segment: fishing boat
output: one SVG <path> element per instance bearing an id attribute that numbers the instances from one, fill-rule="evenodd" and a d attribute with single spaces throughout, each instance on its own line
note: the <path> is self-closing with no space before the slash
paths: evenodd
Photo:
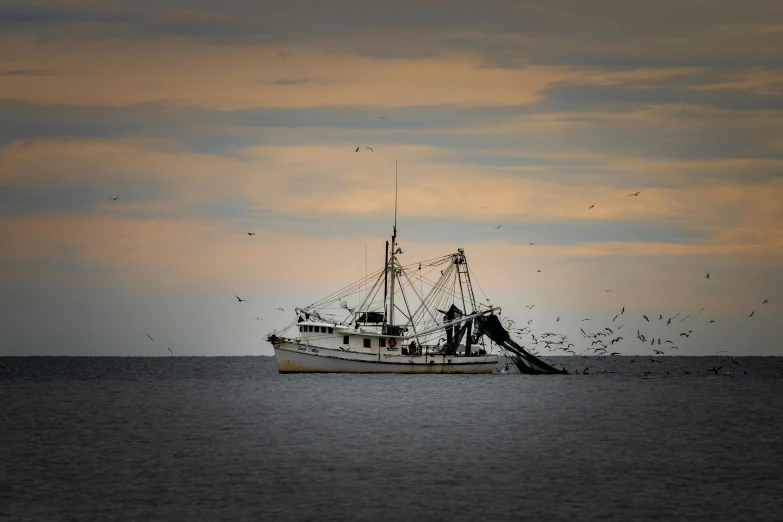
<path id="1" fill-rule="evenodd" d="M 271 333 L 267 339 L 273 346 L 279 373 L 375 373 L 480 374 L 491 373 L 498 368 L 499 356 L 505 356 L 524 374 L 554 374 L 565 373 L 540 360 L 514 341 L 499 319 L 502 307 L 493 305 L 489 298 L 477 299 L 474 290 L 475 279 L 463 248 L 439 257 L 405 264 L 403 260 L 405 250 L 398 245 L 397 224 L 397 198 L 395 189 L 395 212 L 391 241 L 386 241 L 384 266 L 361 279 L 308 306 L 295 309 L 296 319 L 282 330 Z"/>

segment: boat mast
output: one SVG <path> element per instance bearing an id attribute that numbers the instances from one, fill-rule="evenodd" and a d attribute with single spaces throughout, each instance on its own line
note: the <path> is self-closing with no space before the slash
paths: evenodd
<path id="1" fill-rule="evenodd" d="M 394 331 L 394 300 L 395 290 L 396 268 L 396 242 L 397 206 L 397 189 L 398 185 L 397 162 L 395 158 L 395 198 L 394 221 L 393 233 L 391 247 L 391 255 L 389 267 L 391 268 L 390 293 L 389 325 L 393 333 Z"/>

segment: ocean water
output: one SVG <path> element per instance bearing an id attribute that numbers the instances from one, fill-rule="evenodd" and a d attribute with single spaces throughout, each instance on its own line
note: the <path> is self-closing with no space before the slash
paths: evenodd
<path id="1" fill-rule="evenodd" d="M 30 358 L 0 358 L 0 520 L 374 520 L 706 520 L 782 520 L 783 508 L 783 358 L 665 357 L 618 357 L 610 359 L 560 359 L 580 375 L 531 377 L 511 373 L 480 376 L 279 375 L 271 357 L 191 358 Z M 717 376 L 707 370 L 723 365 Z"/>

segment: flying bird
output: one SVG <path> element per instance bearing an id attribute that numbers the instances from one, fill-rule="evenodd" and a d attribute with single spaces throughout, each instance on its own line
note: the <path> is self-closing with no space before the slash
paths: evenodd
<path id="1" fill-rule="evenodd" d="M 768 303 L 768 299 L 765 299 L 762 303 L 762 304 L 766 304 Z"/>
<path id="2" fill-rule="evenodd" d="M 366 147 L 366 149 L 368 149 L 372 152 L 374 152 L 372 148 L 370 147 Z"/>
<path id="3" fill-rule="evenodd" d="M 710 324 L 715 322 L 715 320 L 710 320 Z"/>
<path id="4" fill-rule="evenodd" d="M 120 198 L 118 197 L 111 197 L 107 199 L 111 200 L 116 201 Z"/>
<path id="5" fill-rule="evenodd" d="M 276 310 L 285 311 L 283 308 L 277 307 Z"/>
<path id="6" fill-rule="evenodd" d="M 380 119 L 386 119 L 386 116 L 381 116 Z"/>
<path id="7" fill-rule="evenodd" d="M 699 313 L 700 315 L 702 311 L 708 309 L 707 307 L 704 307 L 700 309 Z"/>
<path id="8" fill-rule="evenodd" d="M 712 367 L 714 368 L 707 370 L 710 371 L 717 375 L 719 371 L 719 370 L 723 368 L 723 366 L 719 366 L 721 367 Z"/>
<path id="9" fill-rule="evenodd" d="M 752 311 L 751 314 L 750 313 L 748 317 L 753 317 L 753 316 L 755 312 L 756 311 Z"/>
<path id="10" fill-rule="evenodd" d="M 526 308 L 531 309 L 536 305 L 532 305 L 528 306 L 526 304 Z"/>
<path id="11" fill-rule="evenodd" d="M 623 307 L 621 311 L 620 315 L 623 315 L 625 310 L 625 307 Z"/>
<path id="12" fill-rule="evenodd" d="M 538 271 L 537 269 L 537 272 L 541 272 L 540 268 Z"/>
<path id="13" fill-rule="evenodd" d="M 257 317 L 254 318 L 257 320 L 263 320 L 263 318 Z"/>
<path id="14" fill-rule="evenodd" d="M 643 318 L 649 322 L 649 318 L 645 315 L 643 315 Z"/>
<path id="15" fill-rule="evenodd" d="M 248 232 L 247 235 L 252 236 L 257 234 L 254 232 Z"/>
<path id="16" fill-rule="evenodd" d="M 360 146 L 357 146 L 356 150 L 355 148 L 355 152 L 359 152 L 360 148 Z"/>
<path id="17" fill-rule="evenodd" d="M 593 204 L 587 209 L 591 209 L 594 208 L 595 205 Z"/>
<path id="18" fill-rule="evenodd" d="M 705 277 L 708 279 L 710 279 L 710 273 L 708 272 Z"/>
<path id="19" fill-rule="evenodd" d="M 147 336 L 150 340 L 154 342 L 153 338 L 148 334 L 147 335 Z"/>
<path id="20" fill-rule="evenodd" d="M 249 302 L 249 301 L 242 299 L 238 296 L 235 295 L 236 299 L 237 297 L 238 302 Z"/>
<path id="21" fill-rule="evenodd" d="M 638 191 L 638 192 L 627 195 L 629 196 L 637 196 L 643 191 Z"/>
<path id="22" fill-rule="evenodd" d="M 609 289 L 604 289 L 603 291 L 607 293 L 613 292 L 613 290 Z"/>
<path id="23" fill-rule="evenodd" d="M 502 224 L 499 225 L 495 228 L 499 230 L 501 228 Z"/>
<path id="24" fill-rule="evenodd" d="M 167 348 L 171 355 L 172 356 L 174 356 L 173 351 L 169 348 Z"/>
<path id="25" fill-rule="evenodd" d="M 614 317 L 613 322 L 616 321 L 616 320 L 619 316 L 621 314 L 618 314 Z"/>
<path id="26" fill-rule="evenodd" d="M 531 242 L 528 244 L 532 246 L 535 244 L 532 242 Z"/>

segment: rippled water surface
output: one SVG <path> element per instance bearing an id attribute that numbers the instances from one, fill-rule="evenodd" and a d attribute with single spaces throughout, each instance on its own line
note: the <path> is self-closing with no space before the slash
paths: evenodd
<path id="1" fill-rule="evenodd" d="M 0 358 L 0 520 L 449 520 L 781 520 L 783 510 L 783 360 L 776 358 L 669 357 L 656 359 L 631 357 L 563 363 L 576 370 L 588 365 L 588 375 L 537 377 L 503 374 L 480 376 L 278 375 L 273 359 L 264 357 L 170 358 Z M 723 365 L 716 375 L 707 370 Z"/>

